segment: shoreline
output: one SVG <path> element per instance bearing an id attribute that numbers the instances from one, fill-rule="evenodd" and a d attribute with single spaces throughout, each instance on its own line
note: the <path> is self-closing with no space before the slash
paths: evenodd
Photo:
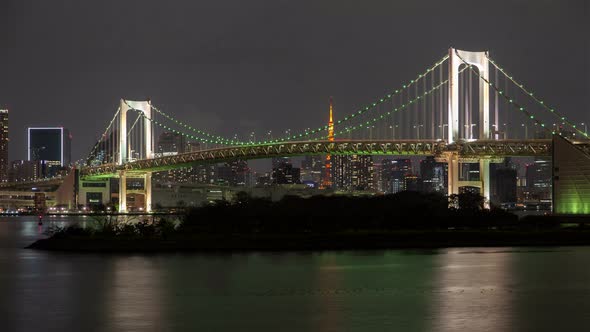
<path id="1" fill-rule="evenodd" d="M 590 245 L 590 229 L 558 230 L 405 230 L 377 233 L 357 233 L 314 235 L 286 235 L 282 234 L 272 235 L 220 235 L 216 234 L 202 235 L 178 235 L 166 238 L 90 237 L 80 237 L 76 236 L 40 239 L 25 248 L 35 250 L 86 253 L 163 253 L 200 252 L 204 253 L 219 252 L 291 251 L 362 250 L 410 249 L 432 249 L 458 247 L 508 247 L 555 246 L 581 246 Z"/>

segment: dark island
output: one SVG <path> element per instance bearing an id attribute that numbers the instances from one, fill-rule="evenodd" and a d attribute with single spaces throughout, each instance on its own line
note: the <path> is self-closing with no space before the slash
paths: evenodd
<path id="1" fill-rule="evenodd" d="M 278 202 L 253 198 L 243 193 L 238 194 L 236 200 L 230 203 L 224 201 L 198 208 L 190 209 L 176 222 L 160 215 L 133 221 L 123 221 L 113 215 L 100 218 L 91 226 L 83 227 L 76 225 L 54 229 L 49 238 L 36 241 L 27 248 L 46 250 L 103 252 L 229 251 L 261 250 L 339 250 L 484 246 L 590 245 L 590 228 L 585 225 L 586 219 L 575 219 L 553 216 L 530 216 L 519 219 L 516 215 L 495 207 L 485 210 L 483 197 L 467 193 L 447 197 L 434 193 L 402 192 L 397 194 L 371 197 L 319 196 L 308 198 L 289 196 Z"/>

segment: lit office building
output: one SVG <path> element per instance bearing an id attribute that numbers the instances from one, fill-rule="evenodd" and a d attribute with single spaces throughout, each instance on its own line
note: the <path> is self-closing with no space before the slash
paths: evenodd
<path id="1" fill-rule="evenodd" d="M 422 179 L 422 186 L 421 190 L 427 192 L 437 192 L 441 193 L 446 194 L 447 190 L 448 174 L 448 167 L 446 163 L 437 162 L 433 156 L 430 156 L 420 162 L 420 175 Z"/>
<path id="2" fill-rule="evenodd" d="M 367 190 L 373 188 L 373 161 L 371 156 L 353 155 L 336 155 L 332 157 L 332 180 L 334 188 L 342 190 Z"/>
<path id="3" fill-rule="evenodd" d="M 383 159 L 381 163 L 381 178 L 382 186 L 381 191 L 388 193 L 395 193 L 400 192 L 406 190 L 406 185 L 405 178 L 406 174 L 412 173 L 411 160 L 409 159 Z"/>
<path id="4" fill-rule="evenodd" d="M 29 161 L 37 161 L 42 160 L 46 161 L 51 165 L 65 167 L 69 165 L 71 160 L 71 137 L 69 131 L 62 127 L 28 127 L 28 150 L 27 152 Z"/>

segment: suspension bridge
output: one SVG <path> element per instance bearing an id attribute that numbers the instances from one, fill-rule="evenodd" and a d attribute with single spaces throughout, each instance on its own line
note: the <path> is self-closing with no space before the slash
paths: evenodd
<path id="1" fill-rule="evenodd" d="M 216 163 L 230 160 L 266 158 L 281 156 L 358 154 L 362 155 L 435 156 L 437 160 L 448 164 L 448 194 L 457 194 L 463 185 L 477 186 L 487 199 L 490 195 L 490 164 L 502 162 L 504 157 L 525 156 L 553 158 L 555 171 L 556 137 L 566 137 L 567 144 L 575 150 L 560 149 L 567 152 L 560 160 L 567 157 L 554 179 L 561 177 L 554 185 L 554 206 L 559 213 L 590 213 L 590 172 L 590 157 L 587 132 L 518 81 L 492 59 L 487 51 L 473 52 L 450 48 L 447 54 L 415 77 L 364 106 L 342 117 L 336 122 L 265 140 L 243 139 L 223 136 L 203 130 L 177 118 L 155 106 L 151 101 L 133 101 L 121 99 L 119 107 L 98 141 L 91 150 L 84 165 L 76 171 L 79 181 L 68 181 L 82 184 L 107 178 L 119 178 L 119 212 L 127 212 L 127 195 L 130 191 L 144 196 L 146 210 L 151 211 L 151 178 L 153 172 L 175 169 L 202 163 Z M 196 151 L 171 155 L 165 155 L 155 150 L 154 138 L 164 131 L 180 135 L 193 142 L 199 142 L 203 148 Z M 458 175 L 462 163 L 478 163 L 480 167 L 480 181 L 462 181 Z M 142 179 L 144 188 L 127 189 L 128 178 Z M 1 184 L 5 189 L 14 188 L 17 184 Z M 568 174 L 573 166 L 577 173 Z"/>

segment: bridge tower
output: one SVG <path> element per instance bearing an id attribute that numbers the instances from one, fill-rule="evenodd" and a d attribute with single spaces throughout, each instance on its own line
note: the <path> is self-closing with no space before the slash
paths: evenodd
<path id="1" fill-rule="evenodd" d="M 459 73 L 461 65 L 473 65 L 477 68 L 481 77 L 478 81 L 479 83 L 479 99 L 478 118 L 479 140 L 485 140 L 490 139 L 490 125 L 489 121 L 490 101 L 490 89 L 485 80 L 489 80 L 489 63 L 487 51 L 473 52 L 449 48 L 449 57 L 448 112 L 448 144 L 452 144 L 455 142 L 468 139 L 470 137 L 461 137 L 461 123 L 459 123 Z M 490 162 L 501 162 L 501 160 L 484 157 L 476 159 L 464 160 L 459 157 L 457 152 L 446 154 L 445 158 L 448 164 L 448 194 L 459 194 L 459 188 L 463 185 L 477 186 L 481 188 L 481 193 L 486 199 L 490 199 Z M 472 182 L 460 181 L 459 175 L 460 163 L 479 163 L 480 173 L 480 181 Z"/>
<path id="2" fill-rule="evenodd" d="M 118 145 L 118 152 L 117 165 L 122 165 L 131 160 L 130 151 L 127 140 L 128 136 L 127 129 L 127 111 L 134 110 L 138 112 L 142 112 L 146 118 L 152 119 L 152 110 L 150 101 L 133 101 L 121 99 L 120 104 L 119 130 L 120 130 Z M 144 189 L 141 191 L 145 198 L 145 206 L 146 212 L 151 212 L 152 208 L 152 193 L 151 182 L 152 176 L 151 172 L 143 172 L 139 173 L 135 172 L 130 174 L 127 171 L 123 170 L 119 172 L 119 212 L 127 212 L 127 178 L 142 178 L 144 182 Z M 152 127 L 150 121 L 144 121 L 143 135 L 142 143 L 144 146 L 140 147 L 145 153 L 146 158 L 151 159 L 153 156 Z"/>

